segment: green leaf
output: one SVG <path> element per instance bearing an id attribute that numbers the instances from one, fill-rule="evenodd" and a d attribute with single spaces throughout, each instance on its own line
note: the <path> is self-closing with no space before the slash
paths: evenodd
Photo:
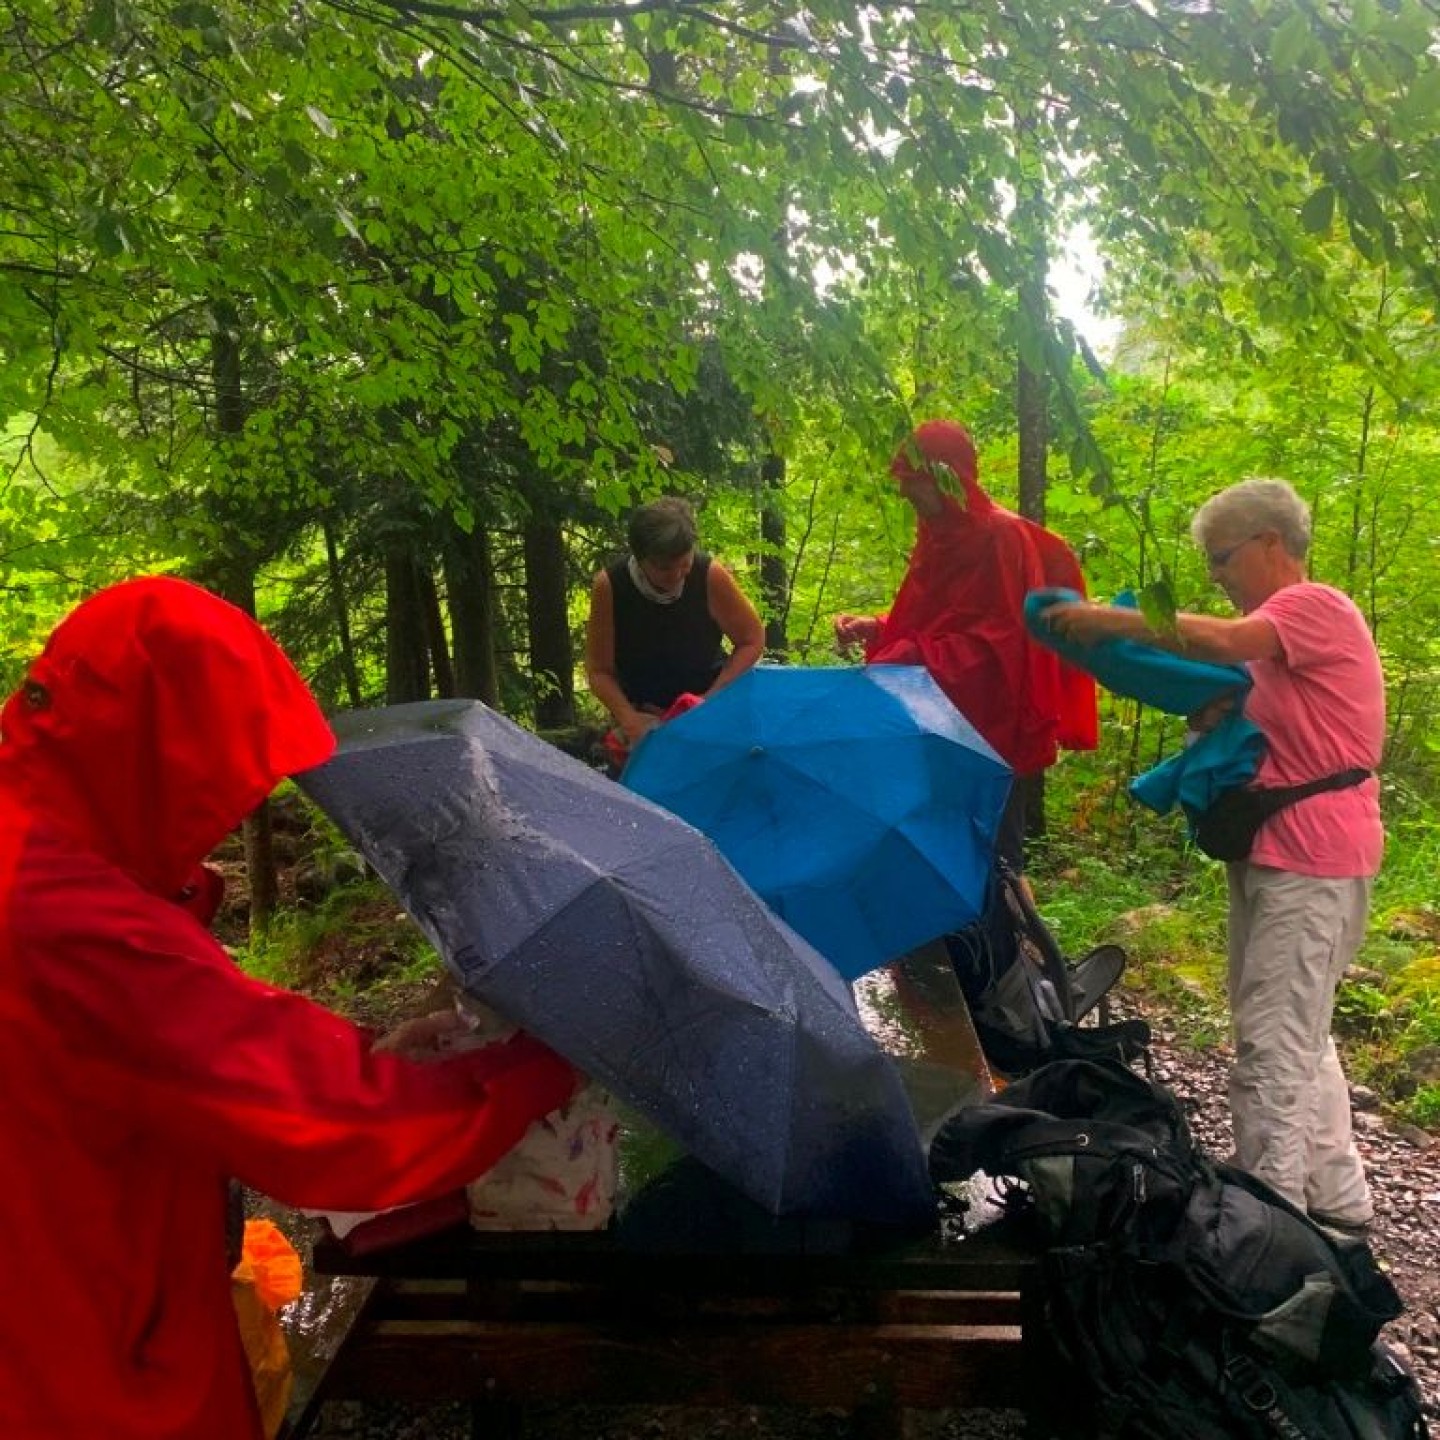
<path id="1" fill-rule="evenodd" d="M 86 17 L 85 32 L 87 38 L 96 44 L 107 44 L 115 38 L 118 32 L 118 21 L 117 0 L 94 0 Z"/>
<path id="2" fill-rule="evenodd" d="M 1440 68 L 1432 61 L 1429 66 L 1418 74 L 1395 106 L 1395 112 L 1409 124 L 1422 126 L 1432 133 L 1440 126 Z"/>
<path id="3" fill-rule="evenodd" d="M 309 173 L 312 167 L 312 161 L 309 152 L 295 140 L 286 140 L 281 147 L 281 157 L 284 163 L 295 176 L 301 177 Z"/>
<path id="4" fill-rule="evenodd" d="M 1270 42 L 1270 59 L 1277 70 L 1285 71 L 1297 68 L 1306 57 L 1313 44 L 1310 24 L 1303 10 L 1296 10 L 1278 27 Z"/>
<path id="5" fill-rule="evenodd" d="M 1302 225 L 1307 232 L 1314 234 L 1327 233 L 1332 225 L 1335 208 L 1336 195 L 1333 186 L 1325 185 L 1316 190 L 1306 201 L 1299 212 Z"/>
<path id="6" fill-rule="evenodd" d="M 1351 0 L 1348 23 L 1353 34 L 1358 37 L 1370 34 L 1375 28 L 1378 18 L 1378 8 L 1375 0 Z"/>
<path id="7" fill-rule="evenodd" d="M 259 177 L 262 188 L 269 194 L 278 199 L 284 199 L 293 193 L 293 185 L 290 173 L 280 164 L 274 163 L 265 167 Z"/>
<path id="8" fill-rule="evenodd" d="M 199 31 L 218 28 L 222 25 L 221 18 L 214 8 L 205 3 L 191 3 L 187 0 L 187 3 L 176 4 L 171 11 L 170 16 L 172 22 L 179 27 Z"/>
<path id="9" fill-rule="evenodd" d="M 1174 635 L 1176 631 L 1176 621 L 1178 606 L 1172 587 L 1167 580 L 1162 579 L 1151 582 L 1140 589 L 1137 599 L 1140 610 L 1150 628 L 1163 635 Z"/>
<path id="10" fill-rule="evenodd" d="M 307 103 L 304 108 L 307 116 L 318 131 L 327 138 L 336 139 L 338 132 L 336 126 L 329 116 L 317 106 Z"/>
<path id="11" fill-rule="evenodd" d="M 94 223 L 94 238 L 97 249 L 107 258 L 114 258 L 127 252 L 130 248 L 121 217 L 114 212 L 106 210 L 97 213 Z"/>
<path id="12" fill-rule="evenodd" d="M 1372 42 L 1357 49 L 1355 64 L 1366 82 L 1379 93 L 1393 93 L 1396 87 L 1397 75 L 1391 61 L 1393 52 Z"/>

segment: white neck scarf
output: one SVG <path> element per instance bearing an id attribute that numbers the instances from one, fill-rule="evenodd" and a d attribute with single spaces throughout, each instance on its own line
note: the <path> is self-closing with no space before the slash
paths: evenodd
<path id="1" fill-rule="evenodd" d="M 671 604 L 680 599 L 684 589 L 684 580 L 674 592 L 668 593 L 660 590 L 650 581 L 636 557 L 632 553 L 628 558 L 628 572 L 637 589 L 645 599 L 657 604 L 666 605 Z"/>

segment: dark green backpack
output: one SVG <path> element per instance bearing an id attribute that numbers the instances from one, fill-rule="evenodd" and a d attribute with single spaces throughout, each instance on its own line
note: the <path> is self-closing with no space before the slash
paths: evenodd
<path id="1" fill-rule="evenodd" d="M 978 1171 L 1019 1181 L 1043 1255 L 1047 1337 L 1059 1370 L 1048 1421 L 1056 1435 L 1126 1440 L 1417 1440 L 1428 1435 L 1415 1382 L 1377 1338 L 1382 1327 L 1402 1312 L 1399 1297 L 1363 1242 L 1337 1240 L 1256 1177 L 1209 1159 L 1195 1144 L 1174 1094 L 1115 1063 L 1063 1060 L 1014 1083 L 994 1102 L 962 1111 L 945 1124 L 931 1148 L 931 1170 L 938 1183 L 960 1180 Z"/>

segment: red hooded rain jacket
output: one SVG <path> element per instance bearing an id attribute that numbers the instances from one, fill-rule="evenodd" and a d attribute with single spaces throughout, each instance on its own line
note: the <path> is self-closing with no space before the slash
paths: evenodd
<path id="1" fill-rule="evenodd" d="M 877 640 L 866 649 L 868 663 L 923 664 L 950 699 L 1018 775 L 1032 774 L 1055 762 L 1058 747 L 1092 750 L 1099 741 L 1095 681 L 1031 639 L 1023 622 L 1023 600 L 1030 589 L 1062 585 L 1084 594 L 1084 581 L 1073 553 L 1061 538 L 995 503 L 978 483 L 975 453 L 967 431 L 952 421 L 932 421 L 918 427 L 911 442 L 924 460 L 943 463 L 963 486 L 963 501 L 944 495 L 944 513 L 921 522 L 908 570 Z"/>
<path id="2" fill-rule="evenodd" d="M 366 1033 L 303 998 L 246 977 L 186 907 L 202 859 L 285 775 L 323 762 L 335 743 L 311 695 L 279 649 L 247 615 L 195 586 L 165 578 L 117 585 L 84 603 L 61 625 L 0 718 L 0 1175 L 6 1301 L 0 1308 L 0 1436 L 16 1440 L 254 1440 L 261 1432 L 230 1296 L 224 1240 L 224 1192 L 229 1175 L 292 1205 L 340 1210 L 381 1208 L 438 1195 L 481 1173 L 574 1089 L 573 1071 L 533 1039 L 427 1066 L 372 1052 Z"/>

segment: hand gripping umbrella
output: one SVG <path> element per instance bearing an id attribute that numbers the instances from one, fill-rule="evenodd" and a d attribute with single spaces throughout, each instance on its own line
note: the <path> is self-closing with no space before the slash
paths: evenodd
<path id="1" fill-rule="evenodd" d="M 769 912 L 706 838 L 667 812 L 580 764 L 475 701 L 438 701 L 339 717 L 339 753 L 298 781 L 370 861 L 422 927 L 465 990 L 547 1042 L 772 1213 L 830 1216 L 897 1224 L 925 1223 L 935 1214 L 924 1154 L 898 1072 L 863 1029 L 847 988 L 824 960 Z"/>
<path id="2" fill-rule="evenodd" d="M 995 832 L 1009 791 L 1010 770 L 920 666 L 758 668 L 645 737 L 624 771 L 623 783 L 679 815 L 711 838 L 756 892 L 848 978 L 854 978 L 980 915 L 992 864 Z"/>

